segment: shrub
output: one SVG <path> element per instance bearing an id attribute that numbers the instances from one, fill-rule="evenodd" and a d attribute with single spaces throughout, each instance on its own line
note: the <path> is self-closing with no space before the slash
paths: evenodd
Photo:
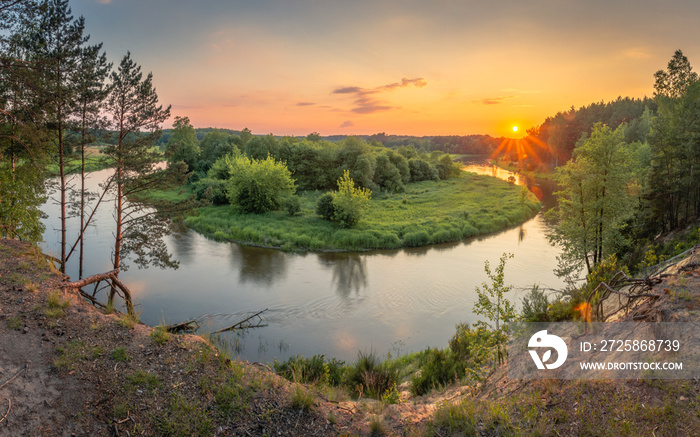
<path id="1" fill-rule="evenodd" d="M 522 300 L 522 308 L 521 315 L 524 322 L 547 322 L 551 321 L 548 313 L 549 305 L 548 299 L 543 290 L 540 290 L 538 285 L 534 285 L 530 291 Z"/>
<path id="2" fill-rule="evenodd" d="M 372 351 L 368 354 L 359 351 L 358 358 L 355 364 L 348 369 L 346 375 L 346 384 L 353 393 L 357 395 L 363 394 L 371 398 L 379 399 L 382 394 L 391 389 L 392 385 L 397 382 L 398 377 L 396 370 L 392 368 L 386 363 L 382 363 Z"/>
<path id="3" fill-rule="evenodd" d="M 279 208 L 281 199 L 286 195 L 292 194 L 295 189 L 291 174 L 284 163 L 277 162 L 269 156 L 263 160 L 250 159 L 246 157 L 238 157 L 230 163 L 230 171 L 231 175 L 227 183 L 227 189 L 228 197 L 231 203 L 239 205 L 242 211 L 248 213 L 262 213 Z"/>
<path id="4" fill-rule="evenodd" d="M 335 210 L 333 202 L 333 193 L 326 193 L 319 198 L 316 205 L 316 213 L 326 220 L 332 220 Z"/>
<path id="5" fill-rule="evenodd" d="M 464 366 L 456 359 L 454 355 L 442 350 L 434 349 L 428 349 L 421 365 L 421 371 L 419 376 L 415 375 L 411 378 L 411 392 L 415 395 L 419 396 L 427 393 L 432 389 L 442 387 L 465 375 Z"/>
<path id="6" fill-rule="evenodd" d="M 324 355 L 316 355 L 311 358 L 305 358 L 302 356 L 293 356 L 286 361 L 281 363 L 277 362 L 273 364 L 275 371 L 288 380 L 300 383 L 311 383 L 322 382 L 332 386 L 337 386 L 341 384 L 345 367 L 345 362 L 334 358 L 326 362 Z"/>
<path id="7" fill-rule="evenodd" d="M 300 200 L 298 196 L 290 196 L 284 199 L 283 205 L 286 211 L 289 216 L 293 216 L 298 215 L 301 211 L 301 204 Z"/>
<path id="8" fill-rule="evenodd" d="M 371 190 L 364 188 L 355 188 L 355 184 L 353 180 L 349 175 L 349 171 L 345 170 L 342 177 L 338 181 L 338 191 L 333 193 L 333 208 L 334 206 L 333 221 L 344 227 L 352 227 L 356 225 L 369 208 L 369 202 L 372 193 Z"/>

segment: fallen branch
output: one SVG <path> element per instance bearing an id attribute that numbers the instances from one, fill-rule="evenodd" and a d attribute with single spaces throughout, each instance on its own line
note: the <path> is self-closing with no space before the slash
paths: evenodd
<path id="1" fill-rule="evenodd" d="M 119 268 L 111 271 L 104 273 L 93 275 L 78 281 L 68 283 L 60 285 L 63 288 L 68 288 L 79 289 L 85 286 L 93 283 L 102 281 L 108 279 L 113 279 L 119 271 Z"/>
<path id="2" fill-rule="evenodd" d="M 176 333 L 183 331 L 195 331 L 200 328 L 196 320 L 189 320 L 191 321 L 182 322 L 174 324 L 168 325 L 164 328 L 169 332 Z"/>
<path id="3" fill-rule="evenodd" d="M 220 333 L 239 329 L 243 329 L 261 327 L 268 326 L 263 324 L 253 325 L 245 325 L 245 323 L 257 316 L 262 322 L 262 320 L 259 315 L 269 310 L 268 309 L 264 309 L 240 321 L 233 324 L 228 327 L 221 329 L 211 333 L 212 334 L 216 334 Z"/>
<path id="4" fill-rule="evenodd" d="M 2 423 L 6 418 L 8 416 L 11 409 L 11 400 L 12 399 L 8 398 L 8 407 L 7 411 L 4 416 L 0 419 L 0 423 Z"/>

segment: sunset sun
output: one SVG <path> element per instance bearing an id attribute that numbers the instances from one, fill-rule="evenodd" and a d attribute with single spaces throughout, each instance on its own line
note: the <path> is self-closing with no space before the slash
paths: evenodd
<path id="1" fill-rule="evenodd" d="M 513 126 L 512 129 L 513 132 L 517 132 L 519 130 L 518 126 Z"/>

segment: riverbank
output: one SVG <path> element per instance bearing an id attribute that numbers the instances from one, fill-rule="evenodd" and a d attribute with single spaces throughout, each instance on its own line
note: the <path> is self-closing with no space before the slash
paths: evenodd
<path id="1" fill-rule="evenodd" d="M 412 396 L 400 388 L 390 400 L 354 399 L 324 384 L 292 384 L 262 365 L 228 360 L 205 340 L 194 335 L 169 334 L 162 328 L 151 328 L 119 314 L 103 314 L 83 301 L 76 293 L 60 289 L 63 276 L 50 269 L 44 257 L 32 246 L 12 240 L 0 240 L 0 435 L 78 435 L 259 436 L 268 435 L 301 436 L 365 436 L 369 435 L 418 436 L 477 435 L 547 436 L 620 435 L 691 436 L 700 432 L 700 383 L 696 380 L 560 380 L 524 381 L 508 379 L 506 365 L 496 369 L 482 382 L 465 385 L 461 382 L 420 396 Z M 658 320 L 697 323 L 700 305 L 700 249 L 664 274 L 663 280 L 648 292 L 658 297 L 641 306 L 641 317 L 634 311 L 620 321 L 652 323 Z"/>
<path id="2" fill-rule="evenodd" d="M 427 181 L 408 184 L 404 193 L 375 193 L 370 203 L 369 212 L 354 229 L 344 229 L 319 217 L 315 211 L 317 200 L 324 192 L 300 192 L 301 212 L 293 217 L 282 211 L 275 211 L 264 214 L 241 214 L 233 207 L 228 205 L 200 208 L 198 215 L 185 219 L 188 226 L 212 239 L 292 251 L 306 251 L 395 249 L 405 247 L 415 247 L 455 241 L 474 236 L 487 234 L 519 224 L 536 215 L 540 207 L 536 197 L 523 188 L 498 179 L 462 172 L 461 177 L 440 181 Z"/>

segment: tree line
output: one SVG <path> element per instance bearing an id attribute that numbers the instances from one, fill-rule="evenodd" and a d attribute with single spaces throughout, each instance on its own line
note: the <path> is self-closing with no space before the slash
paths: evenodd
<path id="1" fill-rule="evenodd" d="M 440 151 L 427 152 L 412 145 L 399 147 L 395 150 L 353 137 L 348 137 L 338 142 L 323 140 L 315 133 L 301 139 L 296 137 L 254 136 L 246 128 L 238 135 L 216 129 L 208 131 L 199 142 L 196 130 L 187 117 L 176 117 L 171 133 L 163 148 L 170 164 L 183 162 L 192 175 L 188 181 L 199 198 L 208 197 L 215 204 L 231 203 L 232 199 L 227 193 L 228 182 L 234 175 L 233 167 L 242 165 L 241 157 L 261 163 L 269 158 L 282 164 L 287 170 L 296 190 L 327 190 L 336 188 L 338 182 L 346 172 L 358 187 L 374 191 L 402 192 L 409 182 L 446 179 L 458 175 L 461 167 L 448 155 Z M 263 174 L 258 174 L 256 181 L 260 185 L 265 178 Z M 276 182 L 280 189 L 286 187 L 286 182 Z M 261 212 L 259 208 L 244 208 L 248 211 Z M 269 166 L 268 179 L 273 176 L 272 166 Z M 239 199 L 235 203 L 242 203 L 238 196 L 233 196 Z"/>

